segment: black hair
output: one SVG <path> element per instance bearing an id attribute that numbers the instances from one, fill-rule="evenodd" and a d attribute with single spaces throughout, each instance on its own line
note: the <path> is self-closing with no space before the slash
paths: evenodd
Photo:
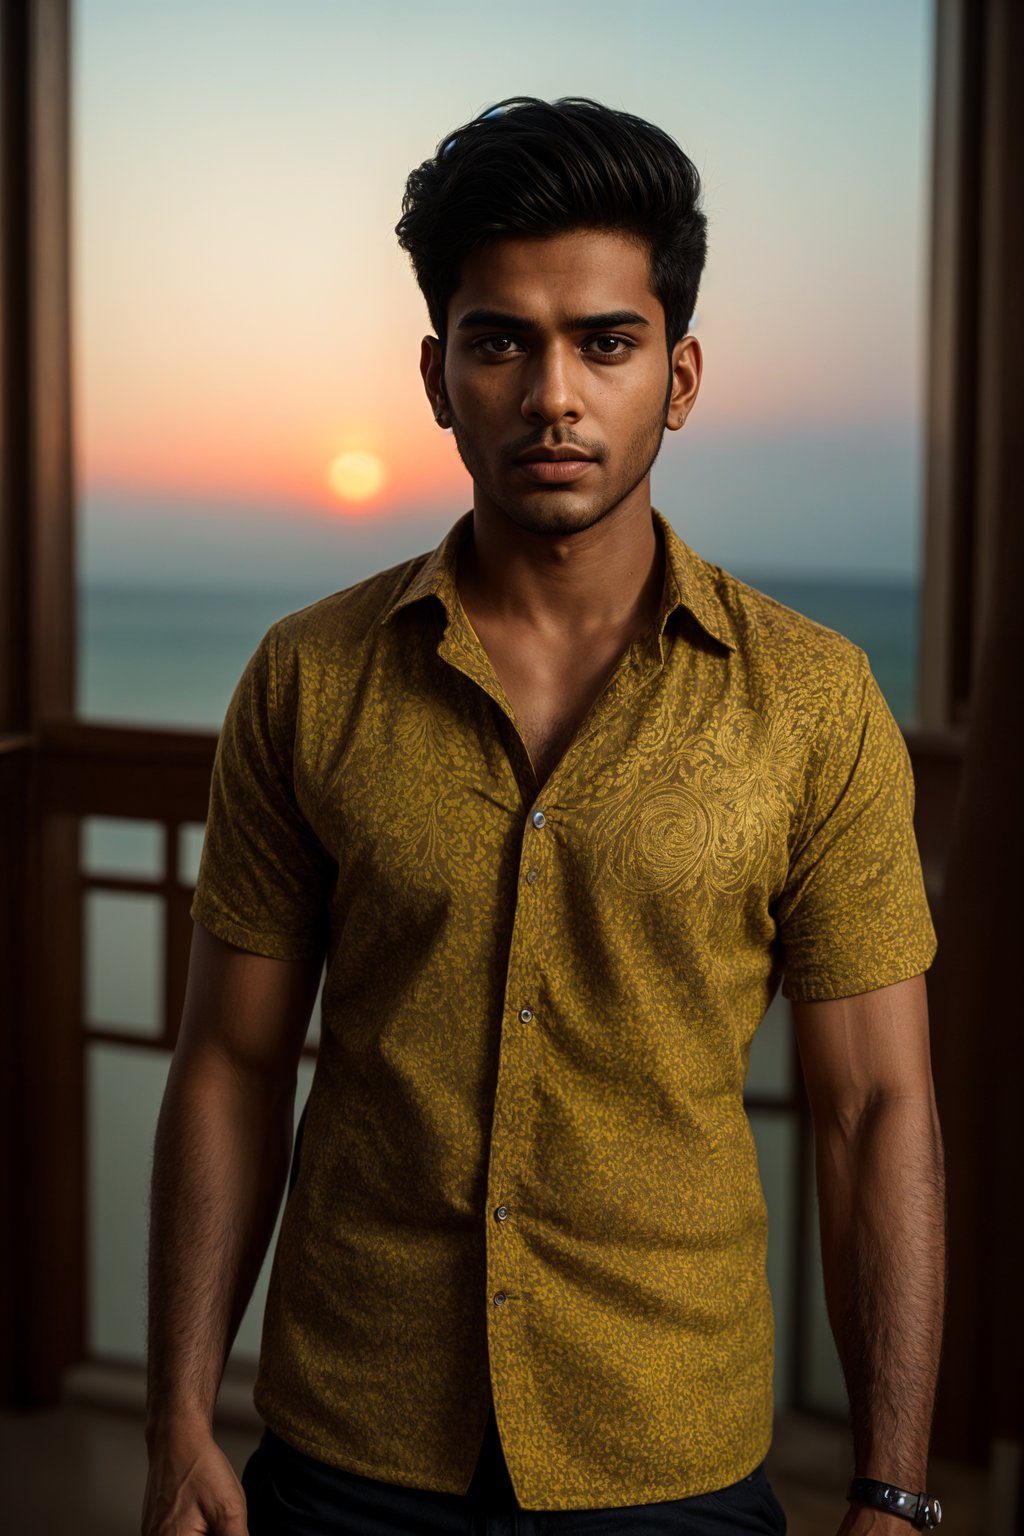
<path id="1" fill-rule="evenodd" d="M 639 117 L 583 97 L 565 97 L 549 103 L 534 97 L 508 97 L 442 138 L 435 154 L 408 175 L 396 235 L 409 255 L 435 331 L 445 349 L 448 304 L 458 285 L 464 256 L 489 240 L 518 235 L 548 236 L 585 228 L 621 232 L 642 239 L 650 253 L 650 286 L 664 307 L 668 350 L 686 333 L 693 313 L 707 249 L 707 220 L 700 206 L 701 182 L 694 164 L 667 133 Z"/>

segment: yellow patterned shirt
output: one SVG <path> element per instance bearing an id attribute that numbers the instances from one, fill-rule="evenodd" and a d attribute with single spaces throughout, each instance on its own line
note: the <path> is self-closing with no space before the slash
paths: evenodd
<path id="1" fill-rule="evenodd" d="M 937 949 L 912 824 L 914 789 L 906 745 L 859 646 L 702 560 L 654 510 L 667 559 L 658 620 L 626 649 L 547 782 L 539 786 L 510 704 L 457 596 L 458 540 L 472 535 L 472 513 L 459 518 L 439 546 L 274 622 L 237 683 L 219 739 L 193 919 L 229 943 L 271 957 L 325 956 L 322 1029 L 298 1172 L 273 1260 L 254 1403 L 265 1421 L 295 1447 L 327 1463 L 379 1480 L 459 1494 L 468 1489 L 492 1398 L 519 1504 L 549 1510 L 646 1504 L 718 1489 L 747 1474 L 767 1452 L 772 1434 L 773 1317 L 766 1277 L 766 1211 L 743 1093 L 751 1039 L 775 993 L 807 1001 L 867 992 L 927 970 Z"/>

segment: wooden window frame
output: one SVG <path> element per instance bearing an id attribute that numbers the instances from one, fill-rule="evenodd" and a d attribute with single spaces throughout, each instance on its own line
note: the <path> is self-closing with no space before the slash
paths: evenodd
<path id="1" fill-rule="evenodd" d="M 76 616 L 70 305 L 70 0 L 0 0 L 0 642 L 0 945 L 8 1023 L 0 1036 L 0 1112 L 4 1138 L 0 1192 L 0 1237 L 18 1262 L 0 1268 L 0 1400 L 24 1404 L 56 1401 L 65 1367 L 81 1358 L 84 1335 L 84 1078 L 82 1062 L 79 817 L 100 812 L 111 796 L 95 766 L 108 751 L 117 758 L 121 785 L 146 783 L 158 762 L 165 769 L 166 821 L 202 819 L 215 737 L 94 726 L 74 719 Z M 1017 463 L 1008 444 L 1021 387 L 1008 368 L 1004 309 L 1020 256 L 1020 230 L 1005 213 L 1021 179 L 1010 149 L 1021 115 L 1010 84 L 1012 60 L 1020 61 L 1020 28 L 1009 0 L 936 0 L 923 559 L 919 677 L 920 727 L 905 731 L 917 783 L 916 826 L 933 908 L 939 908 L 950 847 L 962 818 L 959 790 L 984 642 L 995 612 L 1000 562 L 1000 510 Z"/>

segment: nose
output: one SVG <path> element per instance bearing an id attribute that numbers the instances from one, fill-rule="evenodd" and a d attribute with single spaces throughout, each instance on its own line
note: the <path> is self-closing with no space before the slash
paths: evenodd
<path id="1" fill-rule="evenodd" d="M 581 365 L 573 347 L 556 344 L 537 350 L 530 366 L 526 390 L 522 403 L 522 413 L 525 419 L 533 423 L 540 421 L 551 423 L 567 418 L 576 421 L 582 417 L 585 409 L 582 397 Z"/>

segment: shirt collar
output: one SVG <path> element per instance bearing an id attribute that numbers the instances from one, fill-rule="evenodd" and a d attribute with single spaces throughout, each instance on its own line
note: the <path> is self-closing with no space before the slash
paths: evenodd
<path id="1" fill-rule="evenodd" d="M 655 628 L 659 644 L 668 618 L 677 608 L 683 607 L 694 617 L 705 632 L 730 650 L 736 650 L 736 643 L 731 637 L 731 622 L 719 592 L 717 580 L 718 569 L 704 560 L 690 547 L 656 508 L 651 508 L 656 525 L 661 527 L 664 536 L 666 557 L 665 581 L 662 600 Z"/>
<path id="2" fill-rule="evenodd" d="M 458 553 L 462 540 L 468 535 L 474 514 L 469 510 L 457 519 L 439 544 L 426 558 L 408 585 L 387 608 L 379 621 L 386 624 L 398 610 L 420 599 L 433 595 L 439 596 L 451 620 L 455 618 L 459 607 L 455 577 Z"/>
<path id="3" fill-rule="evenodd" d="M 685 607 L 707 634 L 731 650 L 736 648 L 730 636 L 730 623 L 716 586 L 715 568 L 696 554 L 656 508 L 652 508 L 653 517 L 663 533 L 666 553 L 665 578 L 661 605 L 649 644 L 663 661 L 663 633 L 670 615 L 679 607 Z M 460 609 L 455 577 L 460 544 L 471 528 L 473 513 L 469 510 L 457 519 L 437 547 L 428 555 L 410 582 L 383 613 L 380 622 L 386 624 L 398 610 L 430 595 L 438 596 L 453 621 Z"/>

